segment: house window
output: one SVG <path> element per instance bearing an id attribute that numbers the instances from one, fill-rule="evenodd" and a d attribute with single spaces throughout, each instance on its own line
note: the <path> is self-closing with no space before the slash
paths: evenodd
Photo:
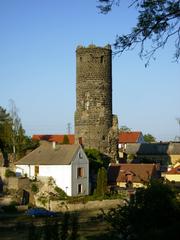
<path id="1" fill-rule="evenodd" d="M 82 184 L 78 184 L 78 194 L 80 194 L 84 191 L 83 190 Z"/>
<path id="2" fill-rule="evenodd" d="M 82 153 L 80 151 L 79 153 L 79 158 L 82 159 L 83 157 Z"/>
<path id="3" fill-rule="evenodd" d="M 35 166 L 34 170 L 35 174 L 36 177 L 39 173 L 39 166 Z"/>
<path id="4" fill-rule="evenodd" d="M 81 168 L 77 168 L 77 178 L 85 176 L 84 175 L 84 168 L 80 167 Z"/>

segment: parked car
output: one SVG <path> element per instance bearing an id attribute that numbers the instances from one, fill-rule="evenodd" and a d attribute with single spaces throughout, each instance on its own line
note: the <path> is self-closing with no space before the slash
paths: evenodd
<path id="1" fill-rule="evenodd" d="M 57 213 L 52 211 L 47 210 L 43 208 L 30 208 L 32 209 L 28 209 L 26 212 L 27 217 L 28 216 L 35 217 L 44 217 L 42 216 L 47 217 L 53 217 L 57 216 Z"/>

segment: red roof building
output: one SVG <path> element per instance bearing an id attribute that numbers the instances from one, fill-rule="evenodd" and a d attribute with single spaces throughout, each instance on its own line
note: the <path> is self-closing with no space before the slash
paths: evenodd
<path id="1" fill-rule="evenodd" d="M 64 134 L 62 135 L 34 135 L 32 136 L 32 140 L 46 141 L 51 142 L 61 143 L 62 144 L 64 140 L 64 136 L 67 136 L 69 140 L 69 144 L 74 144 L 75 142 L 75 135 L 73 134 Z"/>
<path id="2" fill-rule="evenodd" d="M 119 135 L 119 144 L 135 143 L 140 143 L 144 142 L 144 140 L 142 132 L 120 132 Z"/>
<path id="3" fill-rule="evenodd" d="M 170 175 L 175 174 L 180 175 L 180 163 L 179 165 L 173 168 L 167 172 L 165 173 Z"/>
<path id="4" fill-rule="evenodd" d="M 134 131 L 136 132 L 120 132 L 119 135 L 119 146 L 118 144 L 119 151 L 119 155 L 120 159 L 126 159 L 126 154 L 125 152 L 127 144 L 128 144 L 145 143 L 142 132 L 138 131 Z"/>
<path id="5" fill-rule="evenodd" d="M 133 187 L 142 187 L 148 183 L 152 178 L 157 178 L 159 177 L 158 172 L 158 166 L 157 166 L 154 164 L 112 164 L 109 166 L 108 173 L 108 181 L 110 185 L 115 185 L 121 187 L 126 188 L 128 183 L 131 183 Z"/>

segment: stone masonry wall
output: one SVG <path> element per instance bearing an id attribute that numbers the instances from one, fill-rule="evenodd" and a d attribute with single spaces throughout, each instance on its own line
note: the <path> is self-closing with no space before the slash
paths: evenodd
<path id="1" fill-rule="evenodd" d="M 112 126 L 112 74 L 111 47 L 108 45 L 104 47 L 97 47 L 93 45 L 88 46 L 90 47 L 78 47 L 76 51 L 76 62 L 77 66 L 76 73 L 76 101 L 75 124 L 75 129 L 76 143 L 81 137 L 83 145 L 87 148 L 95 148 L 99 150 L 104 153 L 108 153 L 108 136 L 109 130 Z"/>

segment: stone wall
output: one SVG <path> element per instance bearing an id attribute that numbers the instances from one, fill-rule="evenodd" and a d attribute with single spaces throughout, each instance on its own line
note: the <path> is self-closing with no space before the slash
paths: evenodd
<path id="1" fill-rule="evenodd" d="M 91 201 L 88 202 L 83 204 L 83 203 L 70 204 L 65 201 L 51 201 L 46 204 L 46 206 L 43 205 L 38 202 L 36 202 L 36 205 L 40 207 L 45 207 L 53 211 L 78 211 L 89 210 L 93 210 L 108 209 L 116 207 L 120 204 L 123 204 L 123 200 L 117 199 L 112 199 L 114 200 Z"/>
<path id="2" fill-rule="evenodd" d="M 108 137 L 109 131 L 112 126 L 113 119 L 112 115 L 112 54 L 110 45 L 103 47 L 98 47 L 91 45 L 86 48 L 81 46 L 77 48 L 76 53 L 76 101 L 75 124 L 75 129 L 76 143 L 80 137 L 83 145 L 87 148 L 93 148 L 97 149 L 102 152 L 109 154 L 108 148 L 109 144 Z"/>

